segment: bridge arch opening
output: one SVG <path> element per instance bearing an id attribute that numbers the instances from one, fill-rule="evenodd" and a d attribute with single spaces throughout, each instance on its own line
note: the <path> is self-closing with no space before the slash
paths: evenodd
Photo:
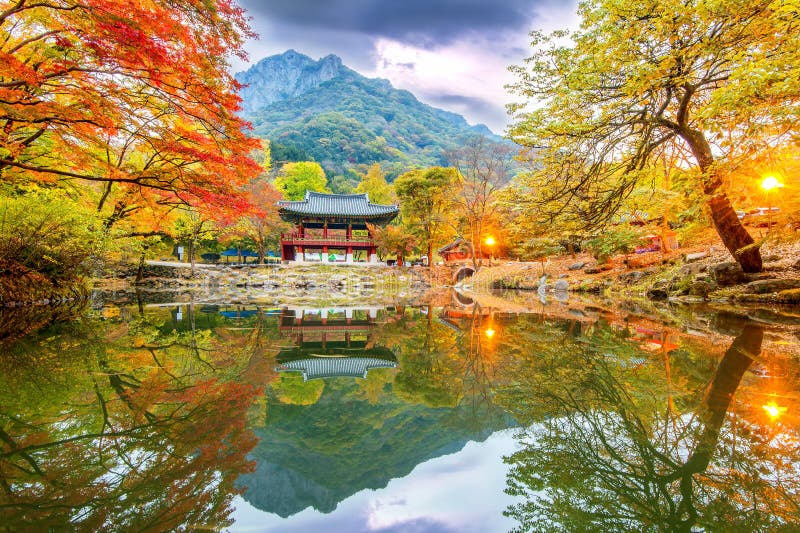
<path id="1" fill-rule="evenodd" d="M 475 273 L 475 270 L 471 267 L 466 266 L 459 269 L 455 274 L 453 280 L 454 283 L 458 283 L 471 276 Z"/>

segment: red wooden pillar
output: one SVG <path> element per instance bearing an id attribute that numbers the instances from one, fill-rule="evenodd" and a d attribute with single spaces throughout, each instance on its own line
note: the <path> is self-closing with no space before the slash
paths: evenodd
<path id="1" fill-rule="evenodd" d="M 323 227 L 323 238 L 326 239 L 327 239 L 328 235 L 328 225 L 327 221 L 325 221 Z"/>

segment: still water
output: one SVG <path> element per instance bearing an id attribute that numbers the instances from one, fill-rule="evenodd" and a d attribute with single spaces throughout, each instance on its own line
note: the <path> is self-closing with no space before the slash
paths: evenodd
<path id="1" fill-rule="evenodd" d="M 800 398 L 800 313 L 770 309 L 675 307 L 619 302 L 559 301 L 544 305 L 524 294 L 466 296 L 452 293 L 415 305 L 363 303 L 350 307 L 274 306 L 99 301 L 85 309 L 61 310 L 57 316 L 3 312 L 0 333 L 0 531 L 162 531 L 169 530 L 398 532 L 587 531 L 792 531 L 800 530 L 800 441 L 798 437 Z"/>

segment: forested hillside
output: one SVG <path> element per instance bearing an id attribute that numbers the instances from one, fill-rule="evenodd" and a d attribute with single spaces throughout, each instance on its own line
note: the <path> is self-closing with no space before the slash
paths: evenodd
<path id="1" fill-rule="evenodd" d="M 321 163 L 328 173 L 341 174 L 361 164 L 381 163 L 391 180 L 409 167 L 447 164 L 442 153 L 456 146 L 459 140 L 469 136 L 484 135 L 499 140 L 485 125 L 470 126 L 462 116 L 426 105 L 408 91 L 395 89 L 387 80 L 367 78 L 342 65 L 339 58 L 331 55 L 317 61 L 291 50 L 283 54 L 264 59 L 246 72 L 237 74 L 237 81 L 246 85 L 240 92 L 243 99 L 244 118 L 252 122 L 257 136 L 271 141 L 278 149 L 274 153 L 298 152 Z"/>

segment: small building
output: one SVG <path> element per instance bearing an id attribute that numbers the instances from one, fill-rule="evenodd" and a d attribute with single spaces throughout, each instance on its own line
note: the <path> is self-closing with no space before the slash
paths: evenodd
<path id="1" fill-rule="evenodd" d="M 464 239 L 460 237 L 447 245 L 438 249 L 438 253 L 443 259 L 446 262 L 470 259 L 471 257 L 471 253 L 469 243 Z"/>
<path id="2" fill-rule="evenodd" d="M 344 263 L 365 262 L 376 263 L 377 259 L 376 247 L 366 224 L 385 225 L 397 216 L 399 209 L 397 205 L 370 204 L 368 194 L 329 194 L 307 191 L 304 201 L 278 201 L 280 219 L 295 224 L 295 230 L 281 236 L 281 257 L 284 261 L 307 262 L 337 262 Z"/>

